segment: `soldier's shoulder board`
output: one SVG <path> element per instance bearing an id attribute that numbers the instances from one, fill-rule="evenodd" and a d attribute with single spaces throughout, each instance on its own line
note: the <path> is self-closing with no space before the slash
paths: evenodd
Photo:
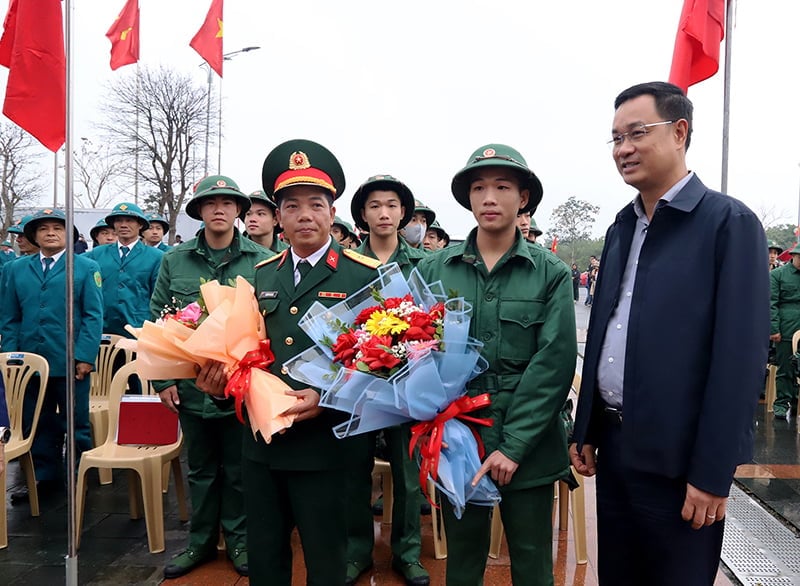
<path id="1" fill-rule="evenodd" d="M 256 269 L 276 261 L 281 260 L 285 256 L 287 251 L 285 249 L 284 251 L 258 263 L 255 266 Z"/>
<path id="2" fill-rule="evenodd" d="M 344 249 L 342 252 L 344 256 L 353 261 L 373 269 L 376 269 L 382 265 L 381 261 L 378 259 L 376 259 L 366 256 L 351 249 Z"/>

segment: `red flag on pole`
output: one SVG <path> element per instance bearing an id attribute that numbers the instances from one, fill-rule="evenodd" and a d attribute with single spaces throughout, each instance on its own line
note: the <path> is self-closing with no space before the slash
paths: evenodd
<path id="1" fill-rule="evenodd" d="M 203 24 L 191 41 L 190 45 L 209 65 L 221 78 L 223 71 L 223 0 L 212 0 L 210 8 Z"/>
<path id="2" fill-rule="evenodd" d="M 139 11 L 138 0 L 128 0 L 115 21 L 111 26 L 106 34 L 111 43 L 111 51 L 110 66 L 113 71 L 125 65 L 136 63 L 139 59 Z"/>
<path id="3" fill-rule="evenodd" d="M 554 236 L 552 240 L 551 247 L 551 252 L 555 253 L 557 252 L 558 240 L 557 236 Z"/>
<path id="4" fill-rule="evenodd" d="M 51 151 L 55 152 L 65 143 L 66 129 L 66 63 L 61 0 L 11 0 L 5 21 L 3 35 L 0 39 L 0 64 L 9 68 L 3 112 L 10 119 L 32 135 Z"/>
<path id="5" fill-rule="evenodd" d="M 725 0 L 684 0 L 684 3 L 677 32 L 669 81 L 687 91 L 689 86 L 709 78 L 719 70 L 720 43 L 724 37 Z"/>

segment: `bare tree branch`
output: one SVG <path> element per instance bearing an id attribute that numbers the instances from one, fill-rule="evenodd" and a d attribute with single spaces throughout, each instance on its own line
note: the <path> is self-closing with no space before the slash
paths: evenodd
<path id="1" fill-rule="evenodd" d="M 9 227 L 13 224 L 15 208 L 21 203 L 35 200 L 43 188 L 42 184 L 39 178 L 39 169 L 37 160 L 41 157 L 41 153 L 37 152 L 36 141 L 26 132 L 14 124 L 4 121 L 0 121 L 0 239 L 5 239 Z"/>

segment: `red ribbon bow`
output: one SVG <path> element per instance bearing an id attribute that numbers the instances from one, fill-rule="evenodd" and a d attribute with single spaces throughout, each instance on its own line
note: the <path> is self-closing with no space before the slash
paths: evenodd
<path id="1" fill-rule="evenodd" d="M 427 480 L 429 475 L 435 482 L 438 478 L 438 467 L 442 445 L 444 426 L 448 420 L 457 419 L 488 427 L 493 425 L 493 420 L 486 418 L 476 418 L 465 414 L 490 405 L 490 396 L 487 392 L 474 397 L 462 396 L 451 404 L 431 421 L 416 423 L 411 429 L 411 437 L 409 447 L 409 456 L 413 458 L 413 451 L 418 441 L 422 440 L 420 447 L 421 456 L 419 482 L 423 493 L 432 506 L 436 506 L 428 493 Z M 483 443 L 476 429 L 468 425 L 477 442 L 479 458 L 483 459 L 485 452 Z"/>
<path id="2" fill-rule="evenodd" d="M 235 409 L 237 417 L 241 423 L 244 423 L 242 412 L 242 404 L 246 396 L 250 389 L 251 379 L 251 369 L 254 368 L 265 370 L 274 362 L 275 358 L 270 346 L 270 342 L 267 338 L 260 341 L 258 348 L 247 353 L 237 364 L 236 368 L 225 387 L 225 398 L 233 396 L 235 401 Z"/>

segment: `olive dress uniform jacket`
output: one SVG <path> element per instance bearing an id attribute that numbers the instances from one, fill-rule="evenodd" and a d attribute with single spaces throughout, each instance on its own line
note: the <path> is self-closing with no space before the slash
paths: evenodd
<path id="1" fill-rule="evenodd" d="M 755 215 L 740 201 L 706 188 L 695 174 L 669 203 L 660 202 L 654 212 L 639 257 L 628 326 L 623 385 L 622 462 L 634 470 L 674 479 L 685 479 L 700 490 L 727 497 L 736 466 L 751 459 L 754 411 L 763 385 L 769 333 L 769 289 L 765 255 L 767 245 L 763 228 Z M 573 436 L 580 449 L 584 443 L 599 447 L 604 405 L 597 386 L 598 362 L 607 327 L 616 307 L 637 219 L 632 203 L 621 210 L 607 232 L 588 331 L 582 381 Z"/>
<path id="2" fill-rule="evenodd" d="M 253 284 L 256 264 L 273 256 L 272 252 L 241 236 L 237 230 L 227 253 L 220 263 L 215 266 L 209 254 L 203 230 L 196 237 L 164 253 L 154 292 L 150 302 L 151 317 L 156 320 L 165 306 L 174 304 L 172 298 L 176 300 L 178 306 L 183 307 L 200 299 L 200 286 L 203 281 L 217 280 L 221 285 L 228 285 L 239 275 Z M 178 389 L 182 410 L 200 417 L 211 418 L 224 417 L 233 413 L 233 405 L 221 409 L 211 397 L 197 389 L 193 379 L 154 381 L 154 386 L 159 392 L 175 384 Z"/>
<path id="3" fill-rule="evenodd" d="M 793 264 L 790 262 L 770 272 L 771 296 L 770 313 L 771 323 L 770 334 L 780 333 L 782 342 L 791 342 L 793 334 L 800 329 L 800 270 L 796 269 Z"/>
<path id="4" fill-rule="evenodd" d="M 468 396 L 489 392 L 492 404 L 471 416 L 492 418 L 492 427 L 478 427 L 488 456 L 496 449 L 520 465 L 505 490 L 524 489 L 548 484 L 566 475 L 569 466 L 565 430 L 559 414 L 567 397 L 574 374 L 577 348 L 571 275 L 567 266 L 557 257 L 541 247 L 526 242 L 518 230 L 514 245 L 488 273 L 474 243 L 478 229 L 474 229 L 463 243 L 439 251 L 421 261 L 417 268 L 429 284 L 441 280 L 446 291 L 453 290 L 472 305 L 470 335 L 484 343 L 482 354 L 489 364 L 488 370 L 468 384 Z"/>
<path id="5" fill-rule="evenodd" d="M 49 363 L 51 377 L 64 377 L 74 375 L 74 365 L 68 366 L 65 361 L 66 313 L 65 290 L 66 282 L 65 259 L 63 254 L 44 277 L 40 254 L 20 258 L 5 269 L 0 294 L 0 332 L 3 352 L 25 351 L 42 355 Z M 76 361 L 94 365 L 101 340 L 103 319 L 102 281 L 98 264 L 84 255 L 74 256 L 74 357 Z"/>
<path id="6" fill-rule="evenodd" d="M 308 386 L 290 378 L 282 368 L 284 362 L 312 346 L 312 341 L 298 326 L 298 321 L 316 300 L 329 307 L 362 288 L 377 277 L 376 267 L 381 263 L 349 250 L 344 250 L 332 240 L 328 251 L 300 282 L 296 289 L 294 283 L 294 270 L 291 251 L 287 250 L 276 257 L 260 264 L 256 271 L 256 296 L 265 321 L 267 334 L 276 360 L 268 369 L 294 389 L 302 389 Z M 265 463 L 271 468 L 281 470 L 323 470 L 343 468 L 352 442 L 348 439 L 340 440 L 333 435 L 332 428 L 346 420 L 345 414 L 326 408 L 318 417 L 293 424 L 285 433 L 273 435 L 270 444 L 266 444 L 260 434 L 255 438 L 249 433 L 244 434 L 244 457 L 253 461 Z"/>
<path id="7" fill-rule="evenodd" d="M 99 246 L 93 249 L 86 256 L 96 261 L 100 267 L 103 283 L 104 311 L 104 332 L 128 337 L 132 337 L 124 328 L 127 323 L 135 327 L 141 327 L 144 321 L 150 319 L 150 299 L 154 292 L 163 253 L 138 241 L 123 260 L 117 243 Z"/>

